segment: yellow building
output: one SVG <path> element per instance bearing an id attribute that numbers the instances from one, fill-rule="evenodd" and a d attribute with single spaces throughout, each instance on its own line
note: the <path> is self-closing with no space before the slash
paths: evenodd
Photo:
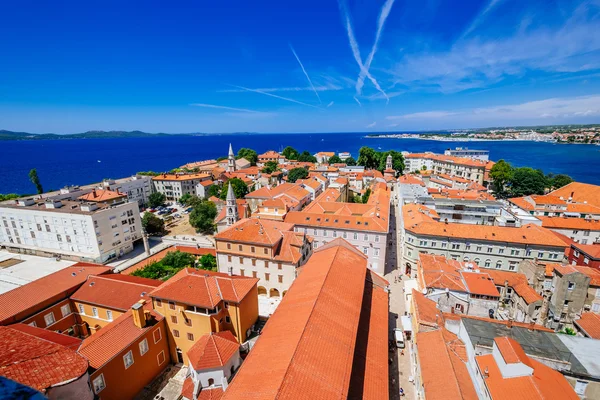
<path id="1" fill-rule="evenodd" d="M 258 279 L 250 277 L 234 276 L 221 273 L 185 268 L 150 294 L 154 310 L 165 317 L 172 359 L 178 362 L 188 364 L 187 353 L 201 335 L 213 332 L 231 331 L 240 343 L 246 341 L 249 330 L 258 318 L 258 298 L 257 285 Z"/>

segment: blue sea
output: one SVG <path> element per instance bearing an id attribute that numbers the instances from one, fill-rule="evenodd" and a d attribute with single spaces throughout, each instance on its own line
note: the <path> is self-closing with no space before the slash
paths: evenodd
<path id="1" fill-rule="evenodd" d="M 515 166 L 528 166 L 541 169 L 547 173 L 563 173 L 571 176 L 578 181 L 600 185 L 600 146 L 588 145 L 571 145 L 529 142 L 447 142 L 413 139 L 366 139 L 364 133 L 329 133 L 325 134 L 231 134 L 196 136 L 178 136 L 125 139 L 88 139 L 21 141 L 0 141 L 0 193 L 34 193 L 35 188 L 28 178 L 29 170 L 35 167 L 45 190 L 58 189 L 66 185 L 82 185 L 100 181 L 105 178 L 123 178 L 139 171 L 166 171 L 189 162 L 226 156 L 230 142 L 235 152 L 242 147 L 252 148 L 259 153 L 269 150 L 280 150 L 289 145 L 301 151 L 306 150 L 313 154 L 318 151 L 348 151 L 357 159 L 360 146 L 369 146 L 377 149 L 416 152 L 431 151 L 441 154 L 445 149 L 459 146 L 489 150 L 491 160 L 505 159 Z"/>

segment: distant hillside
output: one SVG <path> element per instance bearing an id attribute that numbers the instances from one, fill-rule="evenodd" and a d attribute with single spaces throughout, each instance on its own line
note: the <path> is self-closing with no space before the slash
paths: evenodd
<path id="1" fill-rule="evenodd" d="M 82 133 L 60 135 L 51 133 L 41 134 L 37 134 L 22 132 L 16 132 L 4 130 L 0 130 L 0 140 L 25 140 L 72 139 L 111 138 L 138 138 L 162 136 L 167 136 L 170 134 L 160 133 L 150 133 L 139 131 L 90 131 Z M 180 134 L 183 135 L 190 135 L 188 134 Z"/>

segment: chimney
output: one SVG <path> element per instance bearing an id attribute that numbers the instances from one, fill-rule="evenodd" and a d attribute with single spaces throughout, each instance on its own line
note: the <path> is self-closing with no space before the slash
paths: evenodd
<path id="1" fill-rule="evenodd" d="M 486 378 L 490 377 L 489 376 L 489 372 L 488 367 L 486 367 L 483 373 L 483 377 Z"/>
<path id="2" fill-rule="evenodd" d="M 146 320 L 144 311 L 143 307 L 146 302 L 146 300 L 140 300 L 132 306 L 132 312 L 134 324 L 135 324 L 137 328 L 141 329 L 145 327 L 146 325 Z"/>
<path id="3" fill-rule="evenodd" d="M 512 318 L 509 318 L 507 321 L 507 328 L 510 328 L 508 329 L 512 328 L 513 322 Z"/>

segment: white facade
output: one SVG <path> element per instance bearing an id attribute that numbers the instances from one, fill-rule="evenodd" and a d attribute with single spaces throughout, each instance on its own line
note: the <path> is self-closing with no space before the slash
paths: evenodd
<path id="1" fill-rule="evenodd" d="M 139 209 L 137 202 L 122 203 L 114 206 L 97 208 L 96 204 L 71 201 L 57 201 L 53 203 L 19 201 L 24 205 L 0 205 L 0 245 L 17 252 L 40 255 L 61 255 L 73 259 L 102 263 L 133 250 L 133 242 L 141 237 L 142 230 Z"/>
<path id="2" fill-rule="evenodd" d="M 165 195 L 167 201 L 178 201 L 184 194 L 196 195 L 196 186 L 202 181 L 210 179 L 209 175 L 204 174 L 200 175 L 190 175 L 189 178 L 180 176 L 176 178 L 172 175 L 164 177 L 163 176 L 153 177 L 154 190 Z"/>
<path id="3" fill-rule="evenodd" d="M 341 236 L 368 257 L 369 268 L 382 275 L 384 274 L 385 261 L 387 245 L 387 232 L 382 232 L 362 231 L 347 229 L 338 229 L 323 227 L 316 228 L 309 226 L 304 226 L 301 224 L 296 224 L 294 228 L 295 232 L 303 232 L 308 235 L 313 237 L 313 250 Z"/>
<path id="4" fill-rule="evenodd" d="M 454 149 L 449 149 L 445 150 L 444 154 L 447 155 L 459 157 L 464 157 L 478 159 L 484 161 L 489 161 L 489 150 L 477 150 L 459 147 L 458 147 Z"/>
<path id="5" fill-rule="evenodd" d="M 419 198 L 416 202 L 424 205 L 436 211 L 439 216 L 440 221 L 465 224 L 486 225 L 494 225 L 496 218 L 500 216 L 503 205 L 500 201 L 459 199 L 447 198 L 430 198 Z"/>
<path id="6" fill-rule="evenodd" d="M 150 195 L 153 191 L 152 176 L 135 175 L 131 177 L 117 180 L 104 180 L 99 186 L 99 188 L 115 191 L 126 194 L 129 201 L 135 201 L 141 206 L 146 204 Z"/>

